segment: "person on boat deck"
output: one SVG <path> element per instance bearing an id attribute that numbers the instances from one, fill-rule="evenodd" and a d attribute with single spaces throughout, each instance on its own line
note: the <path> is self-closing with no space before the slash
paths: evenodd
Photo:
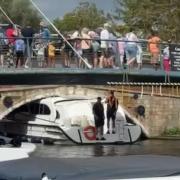
<path id="1" fill-rule="evenodd" d="M 110 121 L 112 118 L 112 134 L 113 134 L 117 133 L 115 131 L 115 126 L 116 114 L 118 107 L 118 99 L 115 97 L 114 92 L 115 91 L 110 91 L 110 95 L 106 98 L 107 108 L 107 130 L 108 128 L 107 134 L 110 134 Z"/>
<path id="2" fill-rule="evenodd" d="M 105 120 L 104 112 L 104 108 L 102 103 L 101 102 L 101 97 L 99 97 L 98 96 L 97 101 L 93 106 L 93 111 L 95 123 L 96 129 L 96 140 L 105 140 L 105 138 L 103 137 L 103 133 L 104 127 L 103 129 L 104 123 L 104 118 Z"/>

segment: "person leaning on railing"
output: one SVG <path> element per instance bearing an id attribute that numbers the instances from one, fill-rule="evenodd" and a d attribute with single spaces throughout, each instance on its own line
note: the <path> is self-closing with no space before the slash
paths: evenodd
<path id="1" fill-rule="evenodd" d="M 160 53 L 160 49 L 159 45 L 160 41 L 161 41 L 156 32 L 152 31 L 151 37 L 148 39 L 148 49 L 151 54 L 151 63 L 153 66 L 156 71 L 158 68 L 158 62 Z"/>
<path id="2" fill-rule="evenodd" d="M 17 32 L 12 24 L 10 24 L 5 32 L 5 36 L 6 36 L 8 40 L 8 44 L 10 45 L 14 45 L 15 41 L 15 37 L 17 36 Z"/>
<path id="3" fill-rule="evenodd" d="M 25 68 L 28 68 L 28 64 L 30 63 L 32 52 L 32 45 L 33 37 L 35 33 L 34 29 L 29 25 L 28 25 L 22 29 L 22 35 L 25 39 L 25 46 L 26 44 L 25 55 L 26 60 L 25 63 Z"/>
<path id="4" fill-rule="evenodd" d="M 91 54 L 92 56 L 91 51 L 92 49 L 91 48 L 92 42 L 90 36 L 88 35 L 89 29 L 87 28 L 83 28 L 81 32 L 82 39 L 81 43 L 81 47 L 82 49 L 83 55 L 82 55 L 85 60 L 85 61 L 89 62 L 91 59 Z"/>
<path id="5" fill-rule="evenodd" d="M 24 39 L 23 41 L 21 34 L 15 41 L 15 45 L 16 59 L 16 68 L 21 67 L 24 65 L 24 56 L 25 48 L 25 44 Z"/>
<path id="6" fill-rule="evenodd" d="M 56 49 L 54 45 L 54 42 L 49 42 L 48 47 L 48 67 L 53 68 L 55 68 L 55 51 Z"/>
<path id="7" fill-rule="evenodd" d="M 81 57 L 83 53 L 82 50 L 81 41 L 81 37 L 78 31 L 76 31 L 72 34 L 71 39 L 75 40 L 74 41 L 73 46 L 75 49 L 77 53 L 76 55 L 75 53 L 75 59 L 76 65 L 79 69 L 81 66 L 81 62 L 80 55 Z"/>
<path id="8" fill-rule="evenodd" d="M 165 84 L 166 82 L 170 83 L 170 66 L 171 62 L 170 57 L 169 44 L 172 42 L 169 40 L 167 45 L 166 46 L 163 51 L 163 65 L 165 73 L 166 73 L 165 78 Z"/>
<path id="9" fill-rule="evenodd" d="M 92 31 L 91 31 L 88 33 L 92 40 L 92 48 L 93 62 L 93 68 L 97 68 L 99 64 L 98 52 L 100 49 L 100 43 L 98 41 L 99 38 L 96 32 Z"/>
<path id="10" fill-rule="evenodd" d="M 104 27 L 101 31 L 100 35 L 101 45 L 101 51 L 100 64 L 100 68 L 104 68 L 108 67 L 108 64 L 110 63 L 108 63 L 110 58 L 112 54 L 110 53 L 112 53 L 111 48 L 112 50 L 111 44 L 109 40 L 110 40 L 110 33 L 111 25 L 109 23 L 105 23 L 104 26 Z"/>
<path id="11" fill-rule="evenodd" d="M 136 60 L 138 65 L 138 69 L 139 71 L 142 67 L 142 62 L 143 52 L 142 47 L 140 43 L 137 43 L 137 53 Z"/>
<path id="12" fill-rule="evenodd" d="M 132 28 L 131 28 L 129 33 L 126 34 L 126 53 L 127 61 L 127 65 L 129 68 L 130 69 L 134 67 L 134 63 L 137 57 L 137 41 L 139 41 L 135 33 L 134 33 Z"/>
<path id="13" fill-rule="evenodd" d="M 125 48 L 125 37 L 121 36 L 123 37 L 119 37 L 118 40 L 118 51 L 119 55 L 120 65 L 122 67 L 124 67 L 124 62 Z"/>
<path id="14" fill-rule="evenodd" d="M 70 35 L 66 34 L 68 35 L 65 35 L 65 37 L 68 42 L 67 44 L 67 42 L 64 41 L 63 56 L 64 54 L 63 61 L 63 66 L 66 68 L 70 68 L 70 66 L 72 55 L 73 51 L 72 53 L 72 48 L 70 47 L 68 43 L 69 43 L 71 44 L 73 47 L 73 45 Z"/>
<path id="15" fill-rule="evenodd" d="M 2 27 L 0 27 L 0 63 L 2 68 L 4 65 L 4 60 L 3 49 L 6 44 L 5 37 L 4 33 L 1 31 Z"/>

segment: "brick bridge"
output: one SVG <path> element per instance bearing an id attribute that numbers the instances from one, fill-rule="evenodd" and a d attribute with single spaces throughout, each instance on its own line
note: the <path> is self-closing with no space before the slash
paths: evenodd
<path id="1" fill-rule="evenodd" d="M 13 86 L 0 88 L 0 120 L 9 113 L 22 105 L 32 101 L 47 97 L 56 96 L 68 96 L 66 95 L 75 96 L 96 97 L 98 96 L 105 97 L 109 90 L 114 90 L 117 97 L 118 97 L 120 104 L 124 109 L 127 115 L 135 122 L 139 124 L 142 128 L 144 132 L 147 137 L 153 137 L 161 135 L 166 129 L 177 127 L 180 127 L 180 88 L 179 84 L 148 84 L 134 83 L 129 84 L 124 83 L 120 84 L 116 84 L 103 86 L 97 86 L 75 85 L 67 86 L 63 85 L 59 86 L 52 85 L 54 86 Z M 145 116 L 140 116 L 137 111 L 138 106 L 145 106 Z"/>

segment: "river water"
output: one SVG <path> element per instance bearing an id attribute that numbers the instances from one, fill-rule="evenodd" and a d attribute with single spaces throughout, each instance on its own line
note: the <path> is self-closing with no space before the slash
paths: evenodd
<path id="1" fill-rule="evenodd" d="M 36 144 L 37 148 L 34 153 L 31 154 L 30 158 L 14 161 L 0 163 L 0 179 L 13 180 L 39 180 L 42 172 L 46 172 L 49 177 L 56 177 L 56 180 L 68 179 L 69 180 L 90 180 L 95 179 L 99 180 L 110 179 L 121 179 L 155 177 L 167 177 L 180 175 L 180 140 L 143 140 L 130 145 L 77 145 L 73 144 L 65 145 L 48 145 Z"/>
<path id="2" fill-rule="evenodd" d="M 180 140 L 143 140 L 145 141 L 140 141 L 130 145 L 77 145 L 73 144 L 67 145 L 47 145 L 37 144 L 37 148 L 35 152 L 31 155 L 32 157 L 59 158 L 87 158 L 101 156 L 118 156 L 139 155 L 161 155 L 176 156 L 180 156 Z"/>

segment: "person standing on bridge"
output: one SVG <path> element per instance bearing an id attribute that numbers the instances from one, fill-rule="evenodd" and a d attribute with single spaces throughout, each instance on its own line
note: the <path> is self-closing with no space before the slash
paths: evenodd
<path id="1" fill-rule="evenodd" d="M 48 47 L 48 67 L 53 68 L 51 67 L 55 68 L 55 51 L 56 49 L 54 45 L 54 42 L 49 42 Z"/>
<path id="2" fill-rule="evenodd" d="M 170 53 L 169 46 L 171 42 L 169 39 L 168 43 L 163 51 L 163 65 L 165 73 L 165 83 L 168 83 L 166 82 L 170 83 L 170 72 L 171 66 L 170 68 L 171 63 L 170 58 Z"/>
<path id="3" fill-rule="evenodd" d="M 25 48 L 25 44 L 24 40 L 23 40 L 21 35 L 19 35 L 19 36 L 15 41 L 15 45 L 16 59 L 16 68 L 21 67 L 23 66 L 24 62 L 24 56 Z"/>
<path id="4" fill-rule="evenodd" d="M 35 33 L 34 29 L 27 23 L 28 25 L 22 29 L 22 35 L 25 39 L 24 38 L 26 47 L 25 50 L 25 57 L 26 59 L 25 64 L 25 68 L 28 68 L 28 64 L 32 63 L 31 62 L 32 48 L 33 37 Z"/>
<path id="5" fill-rule="evenodd" d="M 108 128 L 107 134 L 110 134 L 110 121 L 112 118 L 112 134 L 113 134 L 117 133 L 115 131 L 115 126 L 116 114 L 118 107 L 118 99 L 115 97 L 114 92 L 115 91 L 110 91 L 110 95 L 106 98 L 107 108 L 107 130 Z"/>
<path id="6" fill-rule="evenodd" d="M 104 127 L 103 129 L 104 123 L 104 118 L 105 120 L 104 112 L 104 108 L 102 103 L 101 102 L 101 97 L 99 97 L 98 96 L 97 101 L 93 106 L 93 111 L 95 123 L 96 129 L 96 140 L 105 140 L 105 137 L 104 139 L 103 135 Z"/>
<path id="7" fill-rule="evenodd" d="M 152 31 L 152 34 L 148 41 L 148 47 L 149 51 L 151 54 L 151 63 L 153 66 L 156 71 L 158 68 L 159 63 L 158 60 L 159 62 L 160 52 L 160 42 L 161 40 L 157 34 L 157 32 Z"/>

